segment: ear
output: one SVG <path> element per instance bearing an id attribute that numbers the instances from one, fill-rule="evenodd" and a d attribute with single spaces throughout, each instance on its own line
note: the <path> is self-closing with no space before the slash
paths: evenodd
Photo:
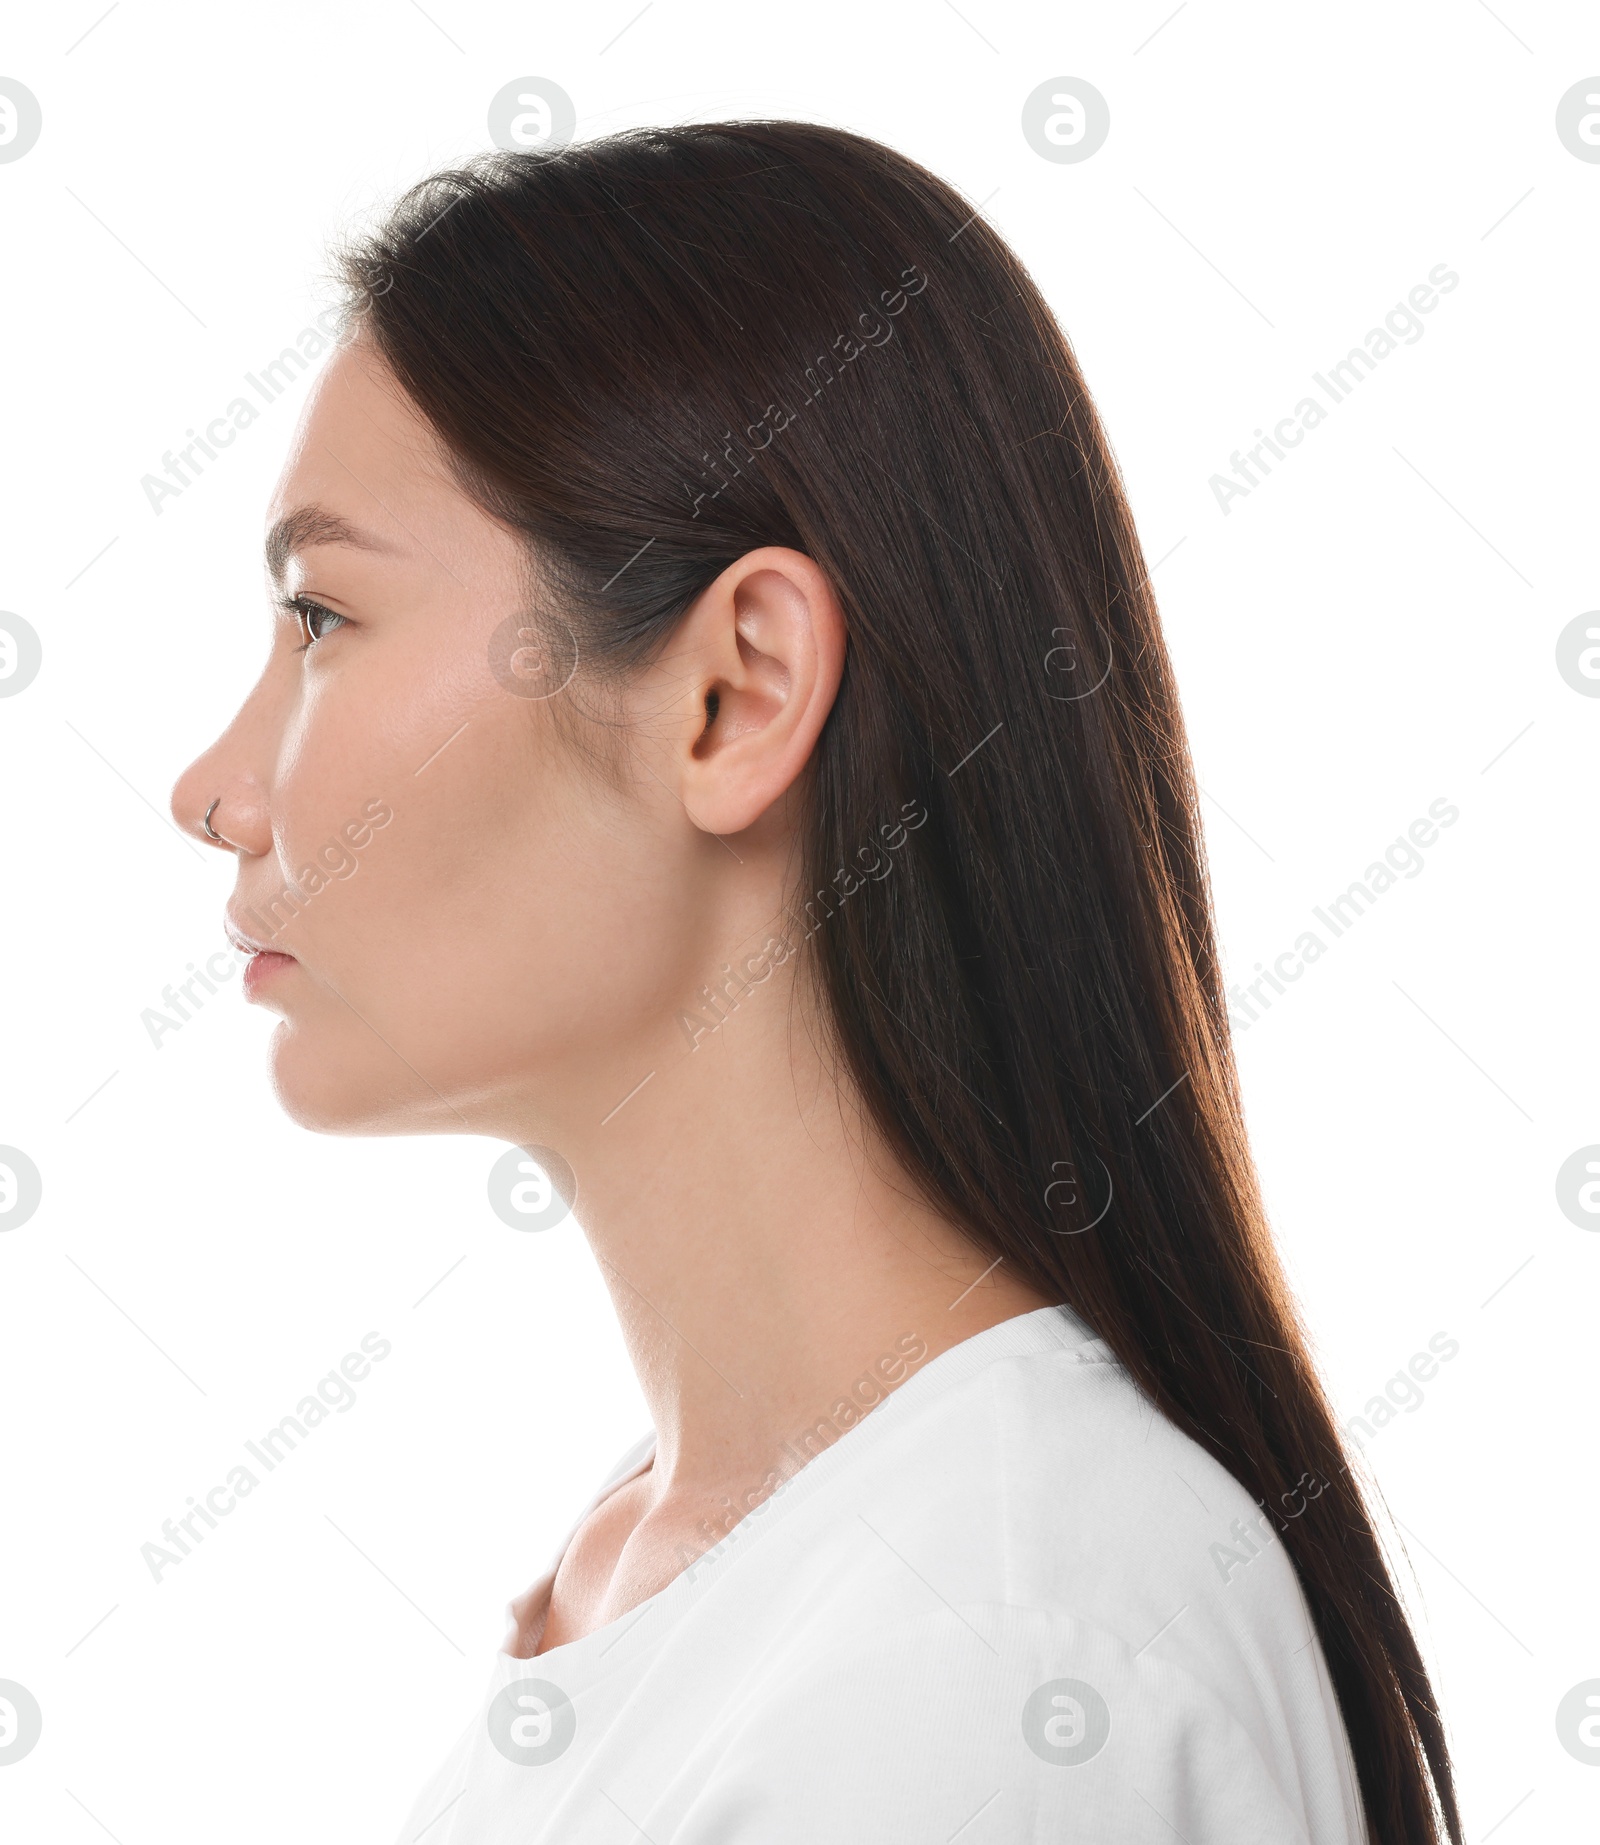
<path id="1" fill-rule="evenodd" d="M 835 699 L 843 672 L 847 637 L 842 611 L 823 571 L 805 554 L 783 547 L 764 547 L 745 554 L 699 597 L 686 616 L 673 655 L 690 669 L 682 689 L 683 745 L 677 753 L 678 793 L 689 815 L 702 830 L 719 835 L 739 833 L 759 820 L 800 778 Z"/>

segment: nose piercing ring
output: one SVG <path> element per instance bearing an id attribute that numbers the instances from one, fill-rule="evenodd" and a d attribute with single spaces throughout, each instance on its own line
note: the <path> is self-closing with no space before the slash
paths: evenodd
<path id="1" fill-rule="evenodd" d="M 206 811 L 202 823 L 203 829 L 207 837 L 214 843 L 225 843 L 222 836 L 214 830 L 211 824 L 211 818 L 220 802 L 221 797 L 217 797 Z"/>

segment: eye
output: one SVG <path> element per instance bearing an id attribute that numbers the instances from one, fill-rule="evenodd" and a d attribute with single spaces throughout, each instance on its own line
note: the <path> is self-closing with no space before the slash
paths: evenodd
<path id="1" fill-rule="evenodd" d="M 303 639 L 299 651 L 305 651 L 336 627 L 345 623 L 347 618 L 304 595 L 284 599 L 281 606 L 296 616 Z"/>

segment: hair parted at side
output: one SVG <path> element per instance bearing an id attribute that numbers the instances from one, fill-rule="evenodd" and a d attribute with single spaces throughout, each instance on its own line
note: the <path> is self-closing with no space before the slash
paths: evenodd
<path id="1" fill-rule="evenodd" d="M 344 260 L 364 332 L 439 434 L 480 502 L 528 537 L 591 672 L 624 671 L 658 649 L 698 594 L 749 549 L 783 544 L 811 556 L 833 584 L 849 628 L 844 682 L 814 754 L 797 901 L 833 911 L 810 938 L 836 1048 L 879 1128 L 933 1203 L 1021 1279 L 1078 1310 L 1153 1401 L 1275 1515 L 1320 1636 L 1350 1738 L 1372 1845 L 1462 1839 L 1445 1736 L 1422 1659 L 1304 1337 L 1271 1240 L 1247 1142 L 1220 979 L 1195 787 L 1178 699 L 1125 489 L 1068 342 L 1018 258 L 953 189 L 918 164 L 862 136 L 798 121 L 747 121 L 628 131 L 549 155 L 491 154 L 421 183 Z M 900 853 L 906 873 L 839 894 L 911 801 L 928 812 Z M 1322 1489 L 1296 1517 L 1283 1510 L 1308 1474 Z"/>

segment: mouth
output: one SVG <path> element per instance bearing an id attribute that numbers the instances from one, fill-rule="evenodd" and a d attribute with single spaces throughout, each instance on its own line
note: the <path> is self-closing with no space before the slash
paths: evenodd
<path id="1" fill-rule="evenodd" d="M 244 958 L 243 987 L 247 1000 L 255 1000 L 267 985 L 274 982 L 297 964 L 295 957 L 283 951 L 271 948 L 257 941 L 237 925 L 230 916 L 225 919 L 225 932 L 234 949 Z"/>

